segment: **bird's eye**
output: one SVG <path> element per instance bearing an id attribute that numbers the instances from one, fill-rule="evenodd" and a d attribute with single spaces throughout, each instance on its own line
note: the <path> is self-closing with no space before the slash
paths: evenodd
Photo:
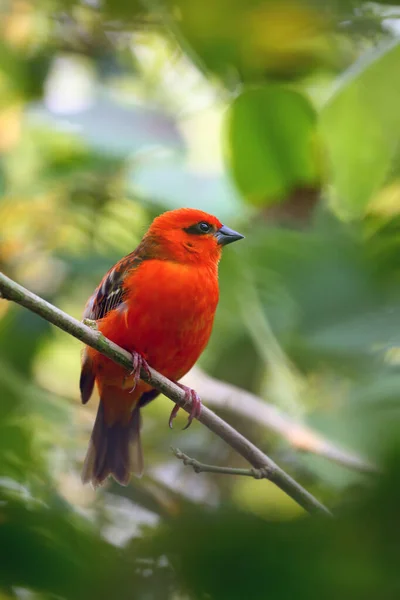
<path id="1" fill-rule="evenodd" d="M 184 230 L 188 233 L 197 235 L 202 234 L 206 234 L 212 231 L 213 230 L 213 226 L 206 222 L 200 222 L 187 228 Z"/>
<path id="2" fill-rule="evenodd" d="M 200 222 L 198 225 L 199 230 L 203 233 L 207 233 L 211 230 L 211 226 L 207 223 L 205 222 Z"/>

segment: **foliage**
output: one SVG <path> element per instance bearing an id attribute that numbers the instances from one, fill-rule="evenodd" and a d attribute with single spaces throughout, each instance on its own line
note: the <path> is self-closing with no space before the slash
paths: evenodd
<path id="1" fill-rule="evenodd" d="M 252 392 L 328 437 L 380 465 L 383 475 L 371 477 L 296 451 L 277 436 L 268 436 L 256 416 L 245 420 L 233 411 L 224 411 L 224 416 L 337 513 L 336 521 L 308 519 L 284 494 L 265 481 L 192 473 L 169 454 L 170 444 L 209 464 L 245 466 L 218 440 L 196 423 L 188 432 L 168 431 L 169 403 L 163 398 L 146 407 L 144 415 L 145 476 L 125 489 L 112 484 L 96 492 L 81 485 L 79 474 L 96 406 L 78 405 L 79 343 L 29 313 L 0 301 L 0 598 L 133 598 L 137 599 L 337 597 L 366 599 L 398 597 L 399 416 L 400 248 L 398 231 L 400 206 L 399 161 L 399 4 L 385 2 L 289 0 L 165 0 L 82 2 L 71 0 L 9 1 L 0 10 L 0 270 L 77 317 L 106 268 L 136 245 L 151 219 L 162 210 L 184 205 L 210 210 L 247 237 L 240 247 L 227 248 L 221 266 L 221 300 L 212 339 L 200 363 L 208 373 Z"/>

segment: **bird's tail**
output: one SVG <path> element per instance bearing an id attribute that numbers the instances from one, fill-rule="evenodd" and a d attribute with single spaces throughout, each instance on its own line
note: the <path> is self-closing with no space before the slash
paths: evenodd
<path id="1" fill-rule="evenodd" d="M 106 478 L 110 475 L 118 482 L 123 485 L 127 485 L 132 472 L 139 476 L 143 473 L 143 456 L 140 437 L 141 420 L 139 407 L 135 407 L 127 424 L 117 422 L 110 426 L 105 421 L 104 403 L 100 400 L 99 406 L 82 472 L 82 479 L 83 483 L 91 482 L 96 487 L 102 484 Z"/>

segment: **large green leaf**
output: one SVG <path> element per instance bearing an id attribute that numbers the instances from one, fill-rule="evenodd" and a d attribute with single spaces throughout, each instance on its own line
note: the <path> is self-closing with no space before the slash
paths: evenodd
<path id="1" fill-rule="evenodd" d="M 236 98 L 228 112 L 226 133 L 227 137 L 227 161 L 237 186 L 249 202 L 257 205 L 275 202 L 285 198 L 293 189 L 305 185 L 312 185 L 317 180 L 317 169 L 313 144 L 315 125 L 315 115 L 311 106 L 304 96 L 292 90 L 276 85 L 246 90 Z"/>
<path id="2" fill-rule="evenodd" d="M 326 145 L 336 205 L 346 214 L 353 217 L 361 215 L 372 197 L 386 181 L 394 165 L 400 134 L 400 44 L 398 43 L 377 52 L 370 53 L 344 77 L 340 86 L 321 112 L 321 132 Z"/>

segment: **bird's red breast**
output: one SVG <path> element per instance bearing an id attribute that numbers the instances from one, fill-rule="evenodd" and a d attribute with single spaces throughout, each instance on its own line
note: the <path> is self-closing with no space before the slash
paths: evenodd
<path id="1" fill-rule="evenodd" d="M 103 319 L 98 322 L 99 329 L 107 337 L 130 352 L 138 352 L 155 369 L 170 379 L 177 381 L 191 369 L 206 346 L 210 336 L 219 295 L 217 271 L 206 266 L 183 265 L 157 260 L 148 260 L 126 277 L 125 286 L 125 298 L 122 307 L 112 311 Z M 101 386 L 116 386 L 129 391 L 132 387 L 132 382 L 124 369 L 94 350 L 88 348 L 88 355 L 92 362 L 94 371 Z M 142 380 L 128 399 L 133 405 L 144 391 L 152 388 Z M 118 407 L 114 406 L 105 411 L 114 415 Z M 131 407 L 125 407 L 130 413 Z"/>

